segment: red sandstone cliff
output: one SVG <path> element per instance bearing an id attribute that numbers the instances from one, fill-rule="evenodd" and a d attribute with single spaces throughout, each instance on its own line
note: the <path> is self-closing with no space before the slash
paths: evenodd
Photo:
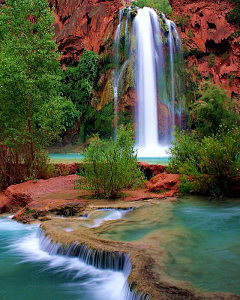
<path id="1" fill-rule="evenodd" d="M 114 14 L 122 5 L 120 0 L 50 0 L 50 5 L 55 7 L 55 26 L 56 40 L 60 50 L 63 54 L 61 58 L 61 63 L 77 61 L 85 48 L 87 50 L 92 50 L 98 53 L 100 49 L 100 45 L 103 44 L 106 39 L 113 34 L 112 23 L 114 16 Z"/>
<path id="2" fill-rule="evenodd" d="M 186 49 L 197 49 L 199 55 L 192 55 L 188 56 L 187 61 L 188 67 L 193 66 L 200 71 L 201 75 L 205 78 L 211 76 L 216 84 L 222 84 L 224 88 L 228 90 L 230 96 L 235 96 L 240 95 L 240 37 L 229 38 L 230 35 L 237 31 L 237 28 L 226 21 L 226 16 L 232 8 L 232 4 L 227 0 L 195 0 L 170 0 L 173 10 L 173 17 L 175 20 L 184 19 L 182 26 L 181 35 Z M 101 44 L 108 38 L 114 36 L 113 20 L 118 17 L 118 14 L 114 14 L 122 5 L 120 0 L 64 0 L 50 0 L 50 5 L 55 6 L 55 18 L 56 39 L 60 50 L 63 54 L 61 58 L 61 63 L 73 62 L 78 60 L 84 49 L 99 52 Z M 212 53 L 212 57 L 213 62 L 209 63 L 209 54 Z"/>
<path id="3" fill-rule="evenodd" d="M 230 96 L 235 96 L 240 95 L 240 37 L 228 37 L 232 34 L 236 33 L 238 29 L 233 25 L 229 24 L 226 20 L 226 16 L 233 7 L 230 1 L 226 0 L 200 0 L 196 1 L 190 0 L 170 0 L 174 13 L 175 20 L 179 20 L 182 22 L 181 37 L 186 48 L 189 50 L 194 48 L 197 49 L 197 55 L 190 55 L 187 60 L 188 68 L 192 66 L 199 70 L 202 76 L 205 77 L 211 76 L 215 84 L 222 85 L 227 90 Z M 208 57 L 210 53 L 212 53 L 212 58 Z"/>
<path id="4" fill-rule="evenodd" d="M 182 20 L 181 36 L 186 50 L 196 49 L 198 55 L 189 55 L 187 59 L 187 68 L 194 66 L 201 74 L 205 78 L 211 76 L 216 84 L 222 84 L 231 96 L 240 96 L 240 37 L 228 37 L 237 32 L 237 28 L 226 21 L 226 16 L 233 7 L 229 0 L 169 0 L 173 10 L 173 17 L 175 20 Z M 114 36 L 114 28 L 113 24 L 114 18 L 118 18 L 117 10 L 122 6 L 121 0 L 49 0 L 51 6 L 55 6 L 55 26 L 56 38 L 59 49 L 62 53 L 61 60 L 62 65 L 68 62 L 78 61 L 84 49 L 88 50 L 92 50 L 98 53 L 101 47 L 108 38 Z M 212 53 L 211 63 L 209 63 L 209 54 Z M 0 0 L 0 6 L 5 1 Z"/>

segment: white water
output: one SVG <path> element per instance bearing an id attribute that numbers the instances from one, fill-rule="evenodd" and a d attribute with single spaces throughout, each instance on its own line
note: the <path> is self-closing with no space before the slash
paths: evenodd
<path id="1" fill-rule="evenodd" d="M 107 221 L 121 219 L 125 215 L 131 211 L 133 210 L 131 209 L 126 210 L 116 209 L 100 209 L 102 210 L 95 211 L 89 214 L 87 218 L 82 218 L 83 220 L 85 219 L 86 221 L 81 223 L 85 226 L 91 228 L 100 226 L 104 221 Z"/>
<path id="2" fill-rule="evenodd" d="M 164 15 L 162 15 L 163 22 L 168 29 L 168 33 L 165 32 L 164 26 L 160 27 L 159 17 L 153 9 L 145 7 L 142 9 L 138 9 L 138 13 L 134 20 L 132 34 L 137 38 L 131 40 L 135 42 L 128 47 L 132 50 L 132 57 L 135 62 L 132 67 L 135 71 L 135 87 L 137 94 L 137 104 L 135 112 L 136 128 L 136 142 L 135 146 L 138 151 L 138 157 L 168 157 L 167 151 L 170 145 L 171 140 L 176 118 L 181 129 L 181 116 L 182 110 L 180 100 L 181 96 L 179 90 L 180 81 L 178 71 L 174 66 L 175 55 L 181 54 L 181 45 L 175 24 L 171 21 L 166 19 Z M 120 36 L 119 31 L 121 26 L 125 26 L 125 36 L 129 27 L 129 20 L 127 16 L 125 20 L 121 10 L 119 19 L 120 21 L 116 33 L 115 44 L 118 48 Z M 115 120 L 117 119 L 118 102 L 115 100 Z M 115 87 L 118 87 L 119 77 L 115 75 Z M 125 42 L 131 42 L 127 35 Z M 115 124 L 115 132 L 118 125 L 116 121 Z M 125 68 L 126 60 L 123 64 L 123 69 Z M 174 90 L 177 86 L 177 92 Z"/>
<path id="3" fill-rule="evenodd" d="M 47 299 L 57 300 L 61 298 L 67 300 L 73 299 L 100 300 L 104 299 L 109 300 L 139 300 L 143 298 L 134 292 L 130 292 L 127 280 L 131 270 L 131 265 L 128 258 L 127 258 L 123 271 L 107 269 L 100 269 L 86 263 L 78 257 L 63 255 L 59 255 L 58 251 L 61 246 L 60 242 L 56 244 L 51 243 L 50 239 L 40 235 L 37 235 L 38 225 L 24 225 L 8 218 L 0 218 L 0 238 L 1 242 L 0 249 L 2 259 L 0 263 L 1 268 L 0 275 L 3 279 L 0 290 L 0 298 L 6 300 L 12 300 L 17 292 L 17 298 L 21 300 L 30 299 L 42 300 Z M 24 286 L 18 289 L 22 281 Z M 55 297 L 54 295 L 54 289 L 57 289 Z M 42 295 L 40 292 L 42 284 Z M 11 283 L 13 277 L 15 281 Z M 92 251 L 86 249 L 89 253 Z M 46 279 L 43 278 L 46 273 Z M 47 286 L 44 285 L 47 281 Z"/>
<path id="4" fill-rule="evenodd" d="M 106 299 L 106 294 L 108 300 L 121 300 L 125 299 L 123 289 L 126 279 L 122 272 L 116 272 L 109 270 L 100 270 L 83 262 L 79 259 L 75 257 L 70 257 L 47 253 L 40 248 L 39 240 L 35 233 L 27 236 L 15 242 L 12 247 L 12 251 L 20 252 L 23 256 L 22 263 L 27 262 L 40 262 L 45 264 L 44 269 L 51 269 L 55 272 L 69 273 L 69 281 L 65 286 L 72 289 L 82 286 L 88 290 L 88 294 L 91 295 L 92 299 Z M 72 283 L 71 281 L 71 277 L 75 279 Z M 79 281 L 75 282 L 77 278 Z"/>
<path id="5" fill-rule="evenodd" d="M 158 147 L 158 132 L 157 109 L 157 100 L 156 77 L 156 73 L 154 57 L 152 26 L 150 16 L 150 9 L 145 7 L 144 9 L 139 9 L 135 20 L 137 43 L 137 79 L 136 77 L 137 87 L 138 104 L 137 113 L 137 125 L 138 123 L 136 146 L 139 150 L 138 156 L 145 156 L 141 154 L 141 149 L 152 149 Z"/>

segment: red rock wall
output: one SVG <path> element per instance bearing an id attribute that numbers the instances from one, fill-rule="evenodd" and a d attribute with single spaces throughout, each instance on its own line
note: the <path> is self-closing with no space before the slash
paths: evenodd
<path id="1" fill-rule="evenodd" d="M 64 64 L 70 62 L 78 61 L 84 49 L 88 50 L 92 50 L 98 53 L 100 49 L 100 47 L 112 32 L 110 29 L 114 19 L 114 14 L 122 5 L 120 0 L 50 0 L 50 5 L 55 7 L 55 26 L 56 40 L 59 47 L 59 51 L 63 53 L 61 59 L 61 63 Z M 119 17 L 117 13 L 115 17 Z"/>
<path id="2" fill-rule="evenodd" d="M 200 0 L 196 1 L 190 0 L 170 0 L 177 21 L 177 16 L 189 16 L 189 22 L 183 26 L 183 30 L 181 32 L 181 37 L 184 41 L 185 46 L 189 49 L 192 48 L 197 48 L 201 54 L 200 57 L 193 56 L 189 56 L 187 60 L 188 66 L 194 65 L 204 77 L 212 76 L 215 84 L 222 85 L 227 90 L 230 96 L 240 96 L 240 37 L 229 38 L 230 34 L 240 30 L 233 25 L 229 24 L 226 20 L 226 16 L 233 7 L 230 1 L 226 0 Z M 216 55 L 212 66 L 209 66 L 209 55 L 211 52 Z M 189 31 L 192 31 L 192 38 L 189 37 Z"/>

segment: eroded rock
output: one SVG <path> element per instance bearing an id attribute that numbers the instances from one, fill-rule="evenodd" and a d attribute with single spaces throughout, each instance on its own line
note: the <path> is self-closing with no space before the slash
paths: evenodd
<path id="1" fill-rule="evenodd" d="M 180 176 L 179 174 L 175 174 L 161 173 L 150 179 L 147 183 L 147 188 L 149 192 L 168 191 L 170 190 L 171 191 L 177 192 L 178 190 L 178 186 L 180 182 Z"/>
<path id="2" fill-rule="evenodd" d="M 24 223 L 28 223 L 37 220 L 44 221 L 52 218 L 47 215 L 51 214 L 68 217 L 71 216 L 81 216 L 86 207 L 89 201 L 80 200 L 76 199 L 74 200 L 58 199 L 48 199 L 40 201 L 34 201 L 30 203 L 20 211 L 14 215 L 13 219 L 16 219 Z"/>
<path id="3" fill-rule="evenodd" d="M 39 197 L 45 195 L 50 194 L 57 191 L 63 190 L 67 187 L 72 187 L 73 189 L 76 179 L 80 177 L 76 175 L 67 175 L 69 176 L 52 178 L 45 180 L 37 180 L 36 182 L 32 180 L 23 183 L 12 185 L 6 189 L 5 194 L 9 199 L 10 201 L 9 205 L 12 211 L 15 211 L 25 206 L 34 201 Z"/>

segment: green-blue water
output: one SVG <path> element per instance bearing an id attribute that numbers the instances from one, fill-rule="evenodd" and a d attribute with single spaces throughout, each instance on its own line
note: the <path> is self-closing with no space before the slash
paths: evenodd
<path id="1" fill-rule="evenodd" d="M 122 273 L 109 270 L 99 270 L 82 262 L 78 258 L 55 255 L 51 255 L 41 249 L 39 243 L 39 238 L 36 237 L 36 232 L 38 228 L 36 225 L 23 225 L 7 218 L 0 218 L 0 300 L 104 300 L 124 300 L 127 292 L 123 289 L 126 279 Z"/>
<path id="2" fill-rule="evenodd" d="M 163 201 L 155 205 L 149 205 L 128 213 L 121 219 L 117 220 L 116 215 L 110 219 L 115 219 L 113 226 L 108 225 L 100 235 L 102 238 L 114 240 L 133 241 L 145 239 L 165 248 L 167 252 L 164 262 L 169 276 L 181 281 L 188 281 L 200 289 L 213 292 L 220 291 L 231 292 L 240 295 L 240 201 L 213 201 L 195 197 L 185 197 L 176 202 Z M 88 266 L 76 258 L 63 257 L 58 255 L 51 255 L 41 250 L 36 233 L 37 225 L 24 225 L 6 218 L 0 218 L 0 299 L 7 300 L 62 300 L 78 299 L 85 300 L 116 300 L 125 299 L 121 292 L 121 288 L 124 284 L 124 277 L 120 272 L 104 271 Z M 101 217 L 102 212 L 96 216 Z"/>
<path id="3" fill-rule="evenodd" d="M 73 153 L 55 153 L 53 154 L 49 154 L 49 155 L 51 162 L 56 163 L 60 163 L 75 162 L 79 162 L 83 160 L 84 158 L 85 157 L 81 154 Z M 168 163 L 168 157 L 150 158 L 146 158 L 140 157 L 139 156 L 138 161 L 148 162 L 146 163 L 152 164 L 156 164 L 167 165 Z"/>
<path id="4" fill-rule="evenodd" d="M 191 282 L 200 289 L 212 291 L 225 291 L 235 293 L 240 295 L 240 202 L 222 201 L 220 202 L 214 201 L 192 201 L 186 200 L 180 201 L 173 213 L 173 217 L 169 226 L 174 230 L 182 229 L 183 235 L 176 237 L 174 241 L 170 241 L 165 245 L 170 254 L 169 260 L 167 264 L 168 274 L 177 279 Z"/>
<path id="5" fill-rule="evenodd" d="M 183 281 L 188 281 L 200 289 L 213 292 L 222 291 L 235 293 L 240 295 L 240 201 L 211 201 L 203 198 L 189 197 L 179 199 L 178 203 L 163 202 L 157 206 L 151 207 L 145 207 L 126 215 L 124 220 L 120 220 L 118 224 L 113 228 L 99 235 L 100 237 L 113 240 L 132 241 L 138 240 L 144 238 L 148 238 L 153 234 L 153 239 L 166 249 L 168 253 L 165 263 L 168 275 L 176 279 Z"/>

